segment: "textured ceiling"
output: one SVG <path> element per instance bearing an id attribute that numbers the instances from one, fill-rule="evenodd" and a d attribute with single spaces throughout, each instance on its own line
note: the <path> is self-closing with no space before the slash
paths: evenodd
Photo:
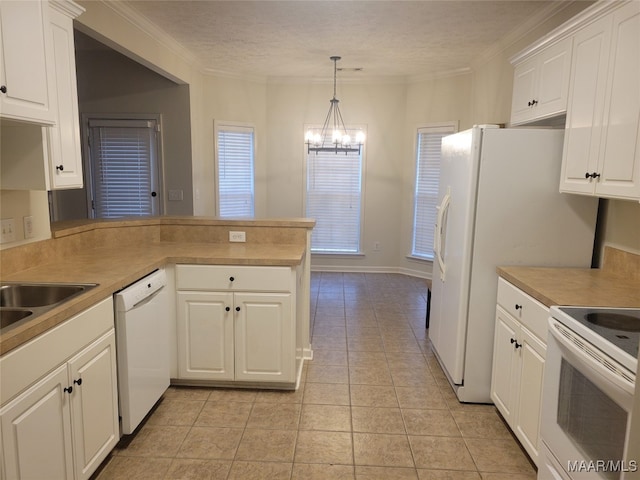
<path id="1" fill-rule="evenodd" d="M 295 1 L 141 0 L 127 0 L 122 3 L 169 35 L 195 58 L 203 69 L 213 72 L 262 77 L 332 77 L 331 55 L 342 56 L 338 66 L 347 69 L 341 76 L 363 76 L 372 77 L 391 76 L 414 77 L 457 71 L 469 68 L 473 60 L 526 23 L 558 7 L 560 1 L 506 1 L 477 0 L 415 1 L 299 0 Z M 363 72 L 351 72 L 351 68 L 362 68 Z"/>

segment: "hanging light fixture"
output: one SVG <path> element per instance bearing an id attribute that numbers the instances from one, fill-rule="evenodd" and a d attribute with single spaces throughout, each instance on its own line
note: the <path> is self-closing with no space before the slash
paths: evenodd
<path id="1" fill-rule="evenodd" d="M 306 132 L 305 141 L 309 152 L 317 152 L 353 153 L 357 152 L 359 154 L 364 141 L 364 132 L 360 131 L 356 134 L 355 142 L 347 132 L 339 107 L 339 101 L 336 96 L 337 61 L 342 58 L 339 56 L 331 56 L 330 58 L 334 63 L 334 82 L 333 97 L 330 101 L 330 107 L 322 128 L 320 131 L 310 129 Z"/>

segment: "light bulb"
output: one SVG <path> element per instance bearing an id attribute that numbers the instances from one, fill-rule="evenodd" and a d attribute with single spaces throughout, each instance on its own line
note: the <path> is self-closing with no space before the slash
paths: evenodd
<path id="1" fill-rule="evenodd" d="M 305 135 L 305 141 L 306 143 L 310 143 L 313 139 L 314 135 L 312 130 L 308 130 Z"/>
<path id="2" fill-rule="evenodd" d="M 365 137 L 365 135 L 363 131 L 358 131 L 358 133 L 356 135 L 356 143 L 360 144 L 364 143 Z"/>
<path id="3" fill-rule="evenodd" d="M 321 137 L 320 133 L 315 133 L 313 136 L 313 143 L 317 146 L 319 146 L 321 143 L 322 138 Z"/>
<path id="4" fill-rule="evenodd" d="M 350 145 L 351 141 L 351 139 L 349 135 L 348 134 L 344 134 L 342 138 L 342 144 L 346 146 Z"/>

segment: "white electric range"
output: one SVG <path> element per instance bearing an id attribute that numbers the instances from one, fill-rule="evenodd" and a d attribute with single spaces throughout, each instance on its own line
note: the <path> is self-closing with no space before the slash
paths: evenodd
<path id="1" fill-rule="evenodd" d="M 539 467 L 538 479 L 565 479 L 569 480 L 596 479 L 622 479 L 639 468 L 635 459 L 626 459 L 626 449 L 630 432 L 640 339 L 640 308 L 571 307 L 552 307 L 550 311 L 548 340 L 542 403 L 541 442 L 542 461 Z"/>

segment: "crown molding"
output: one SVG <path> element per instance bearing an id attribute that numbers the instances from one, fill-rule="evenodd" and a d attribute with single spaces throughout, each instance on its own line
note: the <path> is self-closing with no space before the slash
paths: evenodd
<path id="1" fill-rule="evenodd" d="M 84 12 L 85 12 L 85 8 L 71 0 L 50 0 L 49 3 L 51 7 L 72 18 L 76 18 Z"/>
<path id="2" fill-rule="evenodd" d="M 502 53 L 510 47 L 522 39 L 540 25 L 574 4 L 583 2 L 585 0 L 569 0 L 560 2 L 550 2 L 548 6 L 538 12 L 487 49 L 477 58 L 471 63 L 471 69 L 476 70 L 481 66 Z"/>
<path id="3" fill-rule="evenodd" d="M 592 22 L 623 5 L 629 3 L 629 1 L 611 0 L 601 0 L 586 8 L 523 50 L 509 58 L 510 63 L 517 63 L 556 42 L 572 35 L 587 23 Z M 633 2 L 638 0 L 629 0 Z"/>
<path id="4" fill-rule="evenodd" d="M 167 49 L 198 71 L 202 71 L 201 65 L 196 57 L 187 49 L 181 44 L 152 22 L 146 17 L 124 3 L 110 0 L 98 0 L 105 6 L 112 10 L 124 20 L 140 30 L 148 36 L 152 38 L 163 47 Z"/>

